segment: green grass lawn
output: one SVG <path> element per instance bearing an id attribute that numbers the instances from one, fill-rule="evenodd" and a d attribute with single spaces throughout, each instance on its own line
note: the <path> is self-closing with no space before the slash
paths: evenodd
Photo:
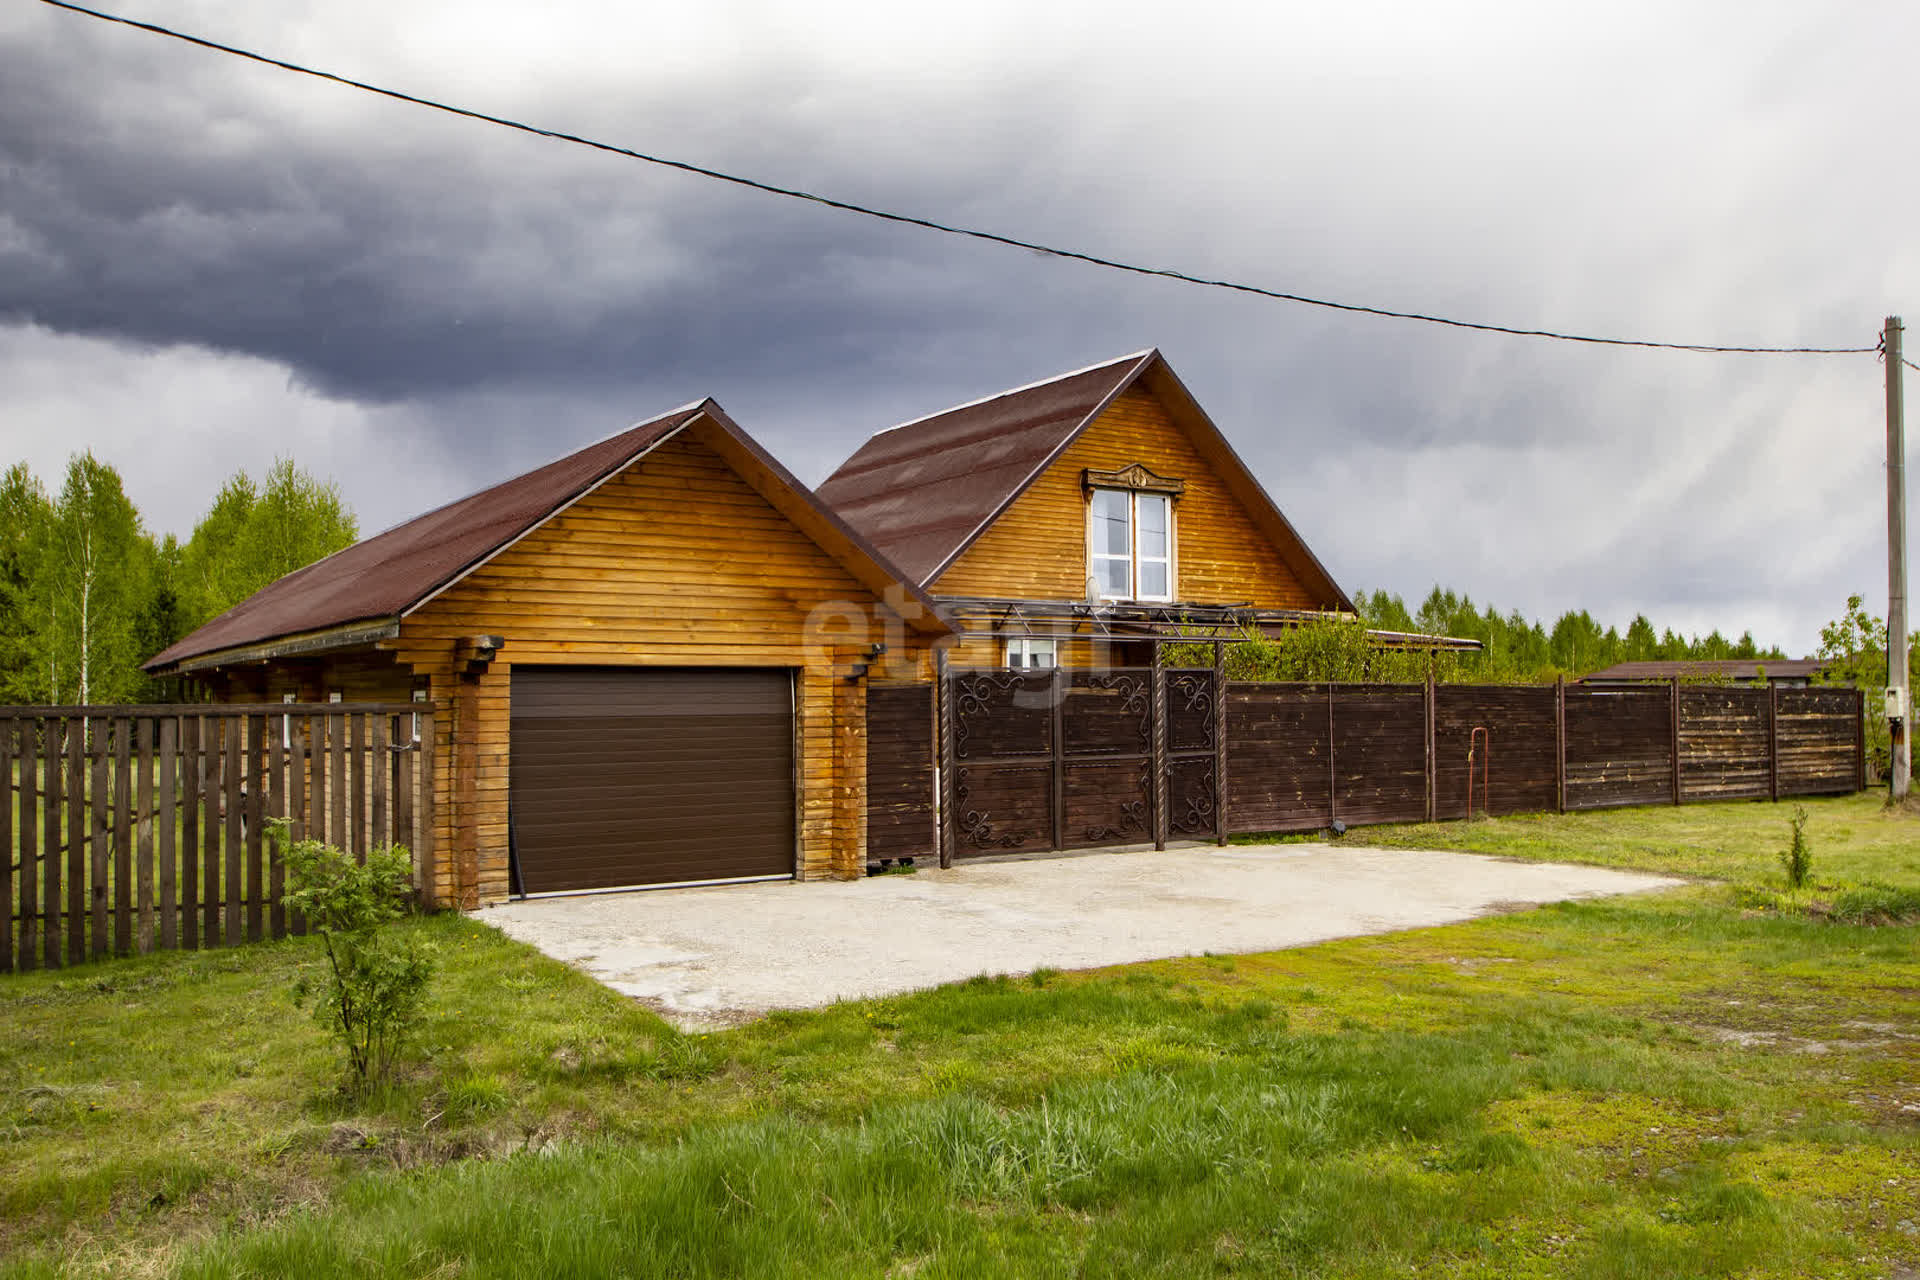
<path id="1" fill-rule="evenodd" d="M 1690 807 L 1359 831 L 1349 841 L 1593 862 L 1718 878 L 1659 895 L 1549 907 L 1457 925 L 1281 952 L 967 983 L 690 1036 L 477 922 L 446 916 L 411 925 L 438 946 L 441 972 L 406 1076 L 371 1102 L 344 1098 L 334 1050 L 286 992 L 319 958 L 311 939 L 132 959 L 0 981 L 0 1275 L 631 1276 L 1897 1276 L 1920 1261 L 1920 827 L 1866 797 L 1808 803 L 1816 887 L 1778 893 L 1791 804 Z M 1885 881 L 1860 918 L 1904 923 L 1850 924 L 1844 882 Z"/>

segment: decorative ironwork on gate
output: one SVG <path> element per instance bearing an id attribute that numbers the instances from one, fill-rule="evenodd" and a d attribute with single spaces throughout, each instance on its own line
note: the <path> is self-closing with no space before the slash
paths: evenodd
<path id="1" fill-rule="evenodd" d="M 1215 671 L 1142 667 L 1089 671 L 1022 672 L 967 670 L 949 672 L 946 695 L 953 723 L 951 793 L 955 856 L 1165 842 L 1169 832 L 1191 837 L 1215 834 L 1217 826 L 1219 705 Z"/>

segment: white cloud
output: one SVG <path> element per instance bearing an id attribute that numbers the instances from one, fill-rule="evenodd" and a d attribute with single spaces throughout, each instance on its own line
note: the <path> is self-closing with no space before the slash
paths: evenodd
<path id="1" fill-rule="evenodd" d="M 278 457 L 289 456 L 316 476 L 338 482 L 360 516 L 362 530 L 371 531 L 447 498 L 443 464 L 413 409 L 371 408 L 304 390 L 288 369 L 261 359 L 187 347 L 142 348 L 103 339 L 58 334 L 32 325 L 0 325 L 0 383 L 9 390 L 0 454 L 9 463 L 24 460 L 51 490 L 59 488 L 69 457 L 85 448 L 120 471 L 127 493 L 156 535 L 171 532 L 185 539 L 225 478 L 242 469 L 259 477 Z"/>

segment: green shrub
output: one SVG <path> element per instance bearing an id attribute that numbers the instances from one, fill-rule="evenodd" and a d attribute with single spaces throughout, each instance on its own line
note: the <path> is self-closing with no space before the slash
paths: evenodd
<path id="1" fill-rule="evenodd" d="M 1789 848 L 1781 852 L 1780 858 L 1786 877 L 1788 889 L 1795 890 L 1804 887 L 1810 875 L 1812 860 L 1812 852 L 1805 835 L 1805 825 L 1809 816 L 1804 806 L 1796 805 L 1791 821 L 1791 842 Z"/>
<path id="2" fill-rule="evenodd" d="M 289 841 L 285 822 L 275 827 L 275 839 L 283 848 L 289 889 L 284 898 L 287 908 L 304 916 L 310 929 L 323 940 L 329 969 L 317 985 L 308 976 L 300 979 L 293 994 L 300 1004 L 313 999 L 315 1018 L 335 1036 L 346 1054 L 350 1083 L 359 1090 L 384 1080 L 417 1022 L 432 967 L 430 951 L 412 937 L 401 937 L 390 927 L 408 912 L 413 892 L 410 854 L 400 846 L 374 851 L 363 864 L 336 848 L 311 839 Z"/>

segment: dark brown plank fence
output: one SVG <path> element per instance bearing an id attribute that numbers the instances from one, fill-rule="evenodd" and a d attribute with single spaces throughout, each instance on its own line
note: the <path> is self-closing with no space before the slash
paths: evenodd
<path id="1" fill-rule="evenodd" d="M 929 709 L 933 686 L 870 690 L 869 847 L 876 857 L 933 854 L 938 838 L 932 768 L 918 763 L 936 754 L 946 761 L 948 860 L 995 853 L 1109 845 L 1215 833 L 1217 780 L 1226 780 L 1225 831 L 1249 833 L 1467 817 L 1469 763 L 1487 791 L 1473 794 L 1473 812 L 1499 814 L 1852 792 L 1864 788 L 1863 695 L 1848 689 L 1665 685 L 1628 687 L 1230 683 L 1224 701 L 1224 742 L 1217 735 L 1216 673 L 1202 669 L 1117 669 L 1106 673 L 950 670 L 939 733 Z"/>
<path id="2" fill-rule="evenodd" d="M 1474 797 L 1474 812 L 1498 814 L 1778 796 L 1850 793 L 1865 786 L 1861 750 L 1862 694 L 1846 689 L 1442 685 L 1425 692 L 1417 687 L 1238 683 L 1229 686 L 1229 829 L 1236 833 L 1311 830 L 1330 825 L 1422 820 L 1429 812 L 1438 819 L 1466 818 L 1468 757 L 1476 728 L 1487 730 L 1472 768 L 1488 782 L 1488 798 Z"/>
<path id="3" fill-rule="evenodd" d="M 0 853 L 7 857 L 0 893 L 0 972 L 57 966 L 108 955 L 237 943 L 298 931 L 281 903 L 286 879 L 280 851 L 266 829 L 270 818 L 288 818 L 295 838 L 310 835 L 360 854 L 389 843 L 410 847 L 420 873 L 431 867 L 432 794 L 420 747 L 432 740 L 431 708 L 423 704 L 337 703 L 118 707 L 0 707 Z"/>

